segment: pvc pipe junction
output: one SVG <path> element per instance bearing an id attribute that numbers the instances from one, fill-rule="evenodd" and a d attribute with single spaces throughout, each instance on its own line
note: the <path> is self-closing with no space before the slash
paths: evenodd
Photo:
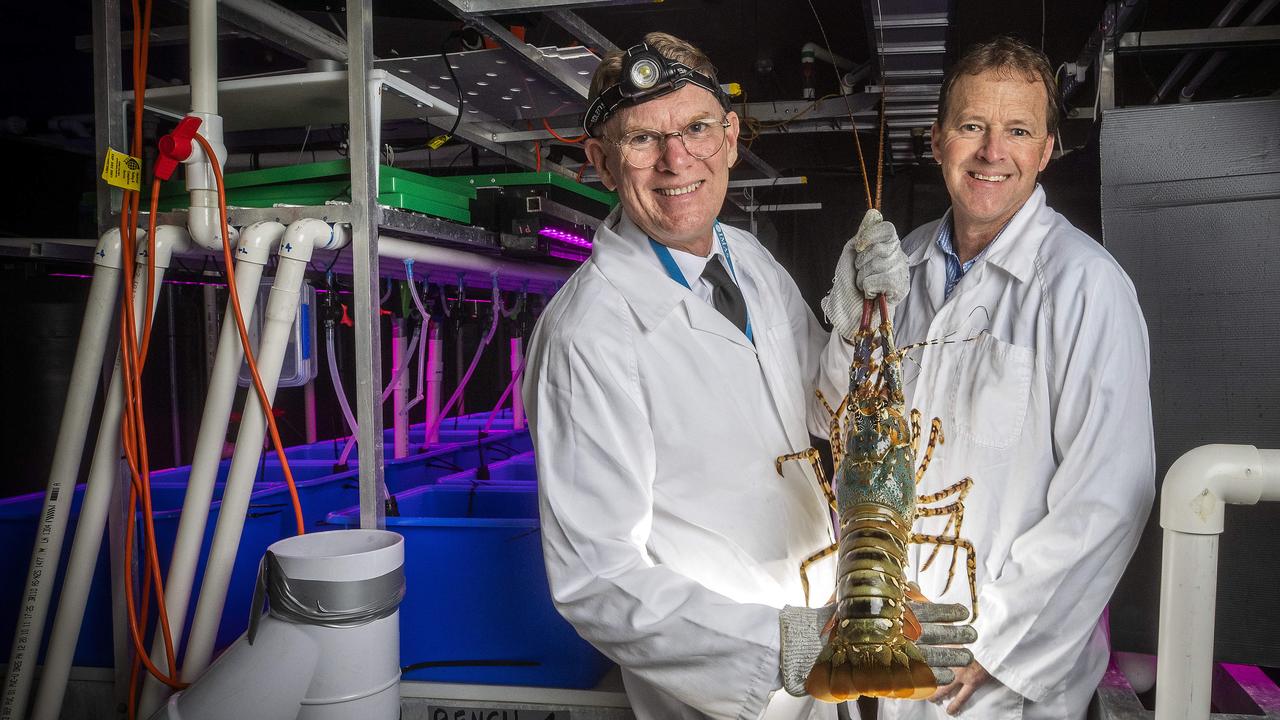
<path id="1" fill-rule="evenodd" d="M 1254 504 L 1264 500 L 1280 501 L 1280 450 L 1262 450 L 1246 445 L 1205 445 L 1187 452 L 1170 467 L 1161 490 L 1160 524 L 1164 529 L 1156 688 L 1156 720 L 1207 720 L 1210 710 L 1219 535 L 1224 531 L 1225 504 Z"/>

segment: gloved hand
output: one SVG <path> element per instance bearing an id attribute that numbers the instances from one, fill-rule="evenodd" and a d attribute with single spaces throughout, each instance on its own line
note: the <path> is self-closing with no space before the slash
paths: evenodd
<path id="1" fill-rule="evenodd" d="M 885 221 L 879 211 L 871 209 L 864 216 L 856 235 L 847 242 L 837 264 L 832 289 L 821 302 L 822 309 L 836 331 L 846 339 L 852 341 L 858 329 L 862 313 L 863 301 L 884 293 L 891 314 L 893 309 L 907 294 L 909 283 L 907 260 L 893 224 Z"/>
<path id="2" fill-rule="evenodd" d="M 922 634 L 916 645 L 933 671 L 939 687 L 952 683 L 955 674 L 949 668 L 967 666 L 974 658 L 968 649 L 944 646 L 968 644 L 976 640 L 977 634 L 972 625 L 961 623 L 969 618 L 967 606 L 956 604 L 919 603 L 908 601 L 908 605 L 921 623 Z M 805 681 L 825 642 L 821 632 L 834 613 L 835 604 L 819 608 L 785 606 L 780 615 L 781 649 L 781 665 L 784 689 L 794 697 L 806 696 Z"/>

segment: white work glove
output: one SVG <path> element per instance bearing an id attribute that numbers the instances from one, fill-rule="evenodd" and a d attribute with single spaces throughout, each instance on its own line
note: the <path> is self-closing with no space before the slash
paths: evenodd
<path id="1" fill-rule="evenodd" d="M 879 211 L 871 209 L 864 215 L 856 235 L 846 243 L 838 262 L 831 290 L 821 302 L 821 306 L 828 320 L 842 337 L 852 342 L 859 328 L 864 299 L 872 299 L 881 294 L 885 296 L 891 315 L 894 307 L 907 295 L 909 284 L 907 259 L 893 225 L 885 220 Z"/>
<path id="2" fill-rule="evenodd" d="M 963 605 L 907 602 L 921 624 L 923 633 L 915 644 L 933 671 L 939 687 L 949 684 L 955 679 L 951 667 L 964 667 L 974 660 L 972 654 L 968 649 L 944 646 L 968 644 L 976 640 L 977 634 L 972 625 L 960 623 L 969 617 L 968 609 Z M 833 614 L 835 607 L 833 603 L 822 608 L 811 608 L 787 606 L 780 612 L 781 654 L 781 671 L 784 689 L 793 696 L 802 697 L 806 695 L 805 682 L 826 641 L 821 632 Z"/>

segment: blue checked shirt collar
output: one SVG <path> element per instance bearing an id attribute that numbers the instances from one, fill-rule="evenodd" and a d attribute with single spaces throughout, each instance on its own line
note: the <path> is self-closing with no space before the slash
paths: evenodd
<path id="1" fill-rule="evenodd" d="M 948 212 L 942 223 L 936 241 L 936 246 L 944 253 L 946 272 L 946 279 L 944 291 L 944 299 L 949 297 L 954 288 L 959 281 L 972 267 L 977 262 L 984 257 L 994 240 L 977 255 L 966 262 L 961 262 L 955 251 L 952 238 L 953 228 L 951 216 Z"/>

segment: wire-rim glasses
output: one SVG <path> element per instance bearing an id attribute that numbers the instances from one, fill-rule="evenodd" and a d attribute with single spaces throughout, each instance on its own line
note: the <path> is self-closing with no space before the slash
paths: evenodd
<path id="1" fill-rule="evenodd" d="M 710 117 L 692 121 L 680 131 L 662 132 L 657 130 L 639 129 L 626 134 L 619 140 L 611 142 L 620 149 L 627 164 L 637 169 L 648 169 L 654 167 L 665 150 L 669 138 L 678 137 L 689 155 L 702 161 L 713 156 L 723 148 L 730 123 L 727 117 L 718 122 Z"/>

